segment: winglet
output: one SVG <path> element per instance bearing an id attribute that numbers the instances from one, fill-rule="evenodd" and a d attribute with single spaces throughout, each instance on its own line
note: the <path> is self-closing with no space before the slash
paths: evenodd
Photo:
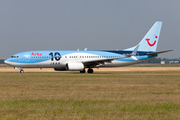
<path id="1" fill-rule="evenodd" d="M 138 61 L 139 60 L 135 57 L 138 49 L 140 45 L 137 45 L 133 51 L 130 55 L 130 58 L 131 56 L 134 60 Z"/>
<path id="2" fill-rule="evenodd" d="M 131 54 L 131 56 L 135 56 L 140 45 L 137 45 Z"/>

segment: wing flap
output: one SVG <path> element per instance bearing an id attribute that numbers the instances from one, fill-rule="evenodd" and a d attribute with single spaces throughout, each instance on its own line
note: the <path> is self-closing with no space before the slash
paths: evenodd
<path id="1" fill-rule="evenodd" d="M 107 58 L 104 58 L 96 60 L 90 60 L 81 62 L 86 66 L 95 66 L 101 64 L 105 64 L 105 62 L 111 63 L 112 61 L 116 59 L 120 59 L 130 57 L 128 56 L 124 56 L 122 57 Z"/>

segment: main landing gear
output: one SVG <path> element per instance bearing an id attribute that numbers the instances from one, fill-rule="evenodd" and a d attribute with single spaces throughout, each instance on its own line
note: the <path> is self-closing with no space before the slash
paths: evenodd
<path id="1" fill-rule="evenodd" d="M 93 69 L 89 68 L 87 72 L 89 73 L 93 73 Z M 85 73 L 86 72 L 85 68 L 84 70 L 80 71 L 80 73 Z"/>
<path id="2" fill-rule="evenodd" d="M 80 73 L 85 73 L 86 71 L 84 68 L 81 72 L 80 70 Z"/>
<path id="3" fill-rule="evenodd" d="M 89 68 L 88 71 L 88 73 L 93 73 L 93 69 Z"/>

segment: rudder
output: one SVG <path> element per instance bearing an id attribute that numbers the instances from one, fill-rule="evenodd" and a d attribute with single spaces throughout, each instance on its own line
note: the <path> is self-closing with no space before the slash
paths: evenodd
<path id="1" fill-rule="evenodd" d="M 160 34 L 162 23 L 161 21 L 157 21 L 151 28 L 141 41 L 140 43 L 134 47 L 126 49 L 124 50 L 127 51 L 133 51 L 136 47 L 137 46 L 139 46 L 137 51 L 152 52 L 156 52 L 158 42 L 160 35 Z"/>
<path id="2" fill-rule="evenodd" d="M 157 47 L 160 35 L 160 34 L 162 23 L 161 21 L 157 21 L 148 32 L 141 41 L 138 45 L 139 45 L 138 51 L 155 52 L 156 52 Z"/>

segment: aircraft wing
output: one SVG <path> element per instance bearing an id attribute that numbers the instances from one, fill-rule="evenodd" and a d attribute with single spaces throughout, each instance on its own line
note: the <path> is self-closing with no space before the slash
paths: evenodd
<path id="1" fill-rule="evenodd" d="M 137 51 L 139 47 L 139 46 L 138 44 L 130 55 L 120 57 L 108 58 L 99 59 L 97 60 L 85 61 L 81 62 L 86 66 L 91 66 L 95 67 L 96 65 L 105 64 L 105 62 L 107 62 L 112 63 L 110 62 L 116 59 L 120 59 L 130 57 L 136 55 Z"/>

